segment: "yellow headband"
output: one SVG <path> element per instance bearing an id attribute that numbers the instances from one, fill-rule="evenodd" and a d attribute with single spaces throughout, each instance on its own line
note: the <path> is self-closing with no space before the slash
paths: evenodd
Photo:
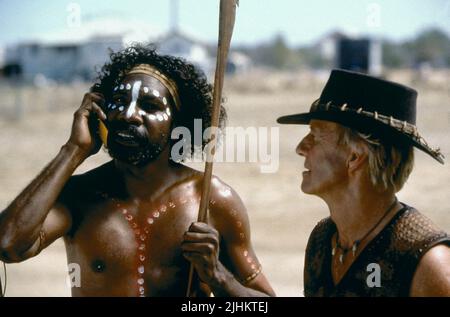
<path id="1" fill-rule="evenodd" d="M 175 103 L 176 108 L 179 110 L 180 108 L 180 102 L 176 84 L 166 76 L 154 67 L 148 64 L 139 64 L 131 69 L 126 75 L 140 73 L 148 75 L 153 77 L 160 81 L 169 91 Z"/>

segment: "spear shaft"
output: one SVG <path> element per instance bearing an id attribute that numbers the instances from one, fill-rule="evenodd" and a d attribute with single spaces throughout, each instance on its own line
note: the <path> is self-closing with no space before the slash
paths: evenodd
<path id="1" fill-rule="evenodd" d="M 219 27 L 218 45 L 213 95 L 213 108 L 209 141 L 207 145 L 205 169 L 203 179 L 202 192 L 199 209 L 198 218 L 198 222 L 207 222 L 208 209 L 214 156 L 216 151 L 218 126 L 219 122 L 220 109 L 222 97 L 222 92 L 228 54 L 235 21 L 236 7 L 238 4 L 238 0 L 220 0 Z M 190 267 L 187 291 L 187 296 L 190 296 L 194 271 L 194 267 L 191 263 Z"/>

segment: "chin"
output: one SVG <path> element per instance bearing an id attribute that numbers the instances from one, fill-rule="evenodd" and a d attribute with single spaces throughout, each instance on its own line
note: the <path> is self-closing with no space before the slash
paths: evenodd
<path id="1" fill-rule="evenodd" d="M 313 188 L 310 183 L 309 185 L 304 179 L 301 184 L 301 188 L 302 192 L 304 192 L 306 194 L 311 194 L 311 195 L 315 194 L 314 188 Z"/>
<path id="2" fill-rule="evenodd" d="M 149 149 L 143 149 L 136 151 L 126 151 L 122 150 L 120 151 L 116 151 L 109 149 L 108 153 L 109 153 L 110 157 L 119 161 L 126 164 L 132 165 L 138 167 L 142 167 L 156 160 L 160 156 L 160 152 L 153 151 Z"/>
<path id="3" fill-rule="evenodd" d="M 139 158 L 137 159 L 133 158 L 129 158 L 127 159 L 123 159 L 121 160 L 117 159 L 123 163 L 137 167 L 143 167 L 149 164 L 155 160 L 154 158 Z"/>
<path id="4" fill-rule="evenodd" d="M 108 144 L 108 153 L 112 158 L 117 160 L 123 163 L 131 165 L 138 167 L 142 167 L 158 159 L 162 152 L 165 147 L 159 144 L 148 143 L 142 146 L 136 147 L 128 147 L 120 144 L 111 140 Z"/>

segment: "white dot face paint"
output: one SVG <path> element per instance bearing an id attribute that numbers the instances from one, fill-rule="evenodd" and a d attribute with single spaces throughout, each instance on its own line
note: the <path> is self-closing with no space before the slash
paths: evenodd
<path id="1" fill-rule="evenodd" d="M 113 109 L 113 111 L 116 107 L 116 105 L 112 105 L 111 109 Z"/>
<path id="2" fill-rule="evenodd" d="M 148 87 L 144 87 L 143 89 L 145 94 L 146 92 L 146 95 L 149 91 Z"/>
<path id="3" fill-rule="evenodd" d="M 124 109 L 123 105 L 122 107 L 121 105 L 118 109 L 120 110 L 118 111 L 123 111 Z"/>
<path id="4" fill-rule="evenodd" d="M 117 91 L 119 87 L 117 85 L 114 89 L 114 91 Z"/>
<path id="5" fill-rule="evenodd" d="M 124 89 L 124 85 L 122 83 L 120 86 L 120 90 L 123 90 Z"/>
<path id="6" fill-rule="evenodd" d="M 162 101 L 163 99 L 163 104 L 166 105 L 167 105 L 167 99 L 168 98 L 164 97 L 163 97 Z"/>
<path id="7" fill-rule="evenodd" d="M 141 81 L 137 81 L 133 83 L 132 92 L 132 99 L 127 111 L 126 116 L 128 118 L 130 118 L 133 114 L 135 112 L 136 104 L 139 94 L 140 86 L 141 88 L 142 83 Z"/>
<path id="8" fill-rule="evenodd" d="M 164 119 L 162 115 L 158 114 L 157 113 L 157 117 L 156 115 L 158 121 L 163 121 Z"/>
<path id="9" fill-rule="evenodd" d="M 152 92 L 155 97 L 159 97 L 160 96 L 160 92 L 157 90 L 153 90 Z"/>
<path id="10" fill-rule="evenodd" d="M 164 112 L 163 117 L 166 122 L 168 119 L 168 117 L 166 113 L 165 114 Z"/>
<path id="11" fill-rule="evenodd" d="M 156 120 L 156 116 L 152 114 L 151 114 L 148 116 L 149 120 L 153 120 L 152 121 Z"/>
<path id="12" fill-rule="evenodd" d="M 145 111 L 141 110 L 138 111 L 139 115 L 143 116 L 147 113 Z"/>
<path id="13" fill-rule="evenodd" d="M 129 83 L 126 85 L 126 89 L 129 90 L 131 89 L 131 85 Z"/>
<path id="14" fill-rule="evenodd" d="M 169 106 L 168 108 L 167 106 L 166 111 L 167 115 L 170 116 L 171 114 Z"/>

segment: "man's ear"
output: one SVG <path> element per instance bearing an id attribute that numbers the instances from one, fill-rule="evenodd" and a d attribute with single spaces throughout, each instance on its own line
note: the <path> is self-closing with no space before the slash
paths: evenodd
<path id="1" fill-rule="evenodd" d="M 349 156 L 347 160 L 347 165 L 349 173 L 353 173 L 354 172 L 363 166 L 367 159 L 368 155 L 367 151 L 369 150 L 366 147 L 361 144 L 356 144 L 358 145 L 353 146 L 350 150 Z"/>

